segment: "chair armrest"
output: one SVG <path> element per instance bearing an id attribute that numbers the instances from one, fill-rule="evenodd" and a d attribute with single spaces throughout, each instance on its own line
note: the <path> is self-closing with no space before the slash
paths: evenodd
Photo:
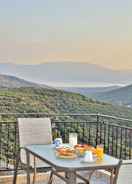
<path id="1" fill-rule="evenodd" d="M 122 161 L 122 165 L 127 165 L 132 164 L 132 159 L 130 160 L 124 160 Z"/>

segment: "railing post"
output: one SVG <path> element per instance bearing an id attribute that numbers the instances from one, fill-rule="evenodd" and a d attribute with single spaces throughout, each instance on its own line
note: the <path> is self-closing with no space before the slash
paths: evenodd
<path id="1" fill-rule="evenodd" d="M 100 114 L 98 112 L 97 117 L 97 122 L 96 135 L 96 147 L 98 145 L 99 133 L 99 120 Z"/>

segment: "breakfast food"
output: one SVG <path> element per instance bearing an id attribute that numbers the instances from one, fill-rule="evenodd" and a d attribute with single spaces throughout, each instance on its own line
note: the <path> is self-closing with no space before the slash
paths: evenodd
<path id="1" fill-rule="evenodd" d="M 91 151 L 93 155 L 96 155 L 96 148 L 93 147 L 93 146 L 86 144 L 78 144 L 73 147 L 75 148 L 67 146 L 63 146 L 58 148 L 56 148 L 56 156 L 60 158 L 68 158 L 72 159 L 77 157 L 78 156 L 84 156 L 85 152 L 87 151 Z"/>
<path id="2" fill-rule="evenodd" d="M 83 155 L 86 150 L 87 149 L 83 146 L 85 145 L 78 144 L 76 145 L 74 146 L 76 147 L 74 147 L 76 151 L 76 152 L 79 156 L 83 156 Z"/>
<path id="3" fill-rule="evenodd" d="M 78 145 L 74 145 L 76 146 L 74 147 L 79 155 L 83 155 L 85 152 L 86 151 L 92 151 L 93 154 L 96 154 L 96 148 L 93 147 L 93 146 L 86 144 L 76 144 Z"/>
<path id="4" fill-rule="evenodd" d="M 75 150 L 70 148 L 61 148 L 56 151 L 61 155 L 70 156 L 74 154 L 75 152 Z"/>
<path id="5" fill-rule="evenodd" d="M 75 149 L 71 148 L 60 148 L 56 150 L 56 153 L 58 157 L 63 158 L 75 158 L 76 156 Z"/>

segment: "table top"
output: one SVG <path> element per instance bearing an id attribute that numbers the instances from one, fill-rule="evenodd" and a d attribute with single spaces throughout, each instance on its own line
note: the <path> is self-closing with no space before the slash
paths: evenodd
<path id="1" fill-rule="evenodd" d="M 64 170 L 68 169 L 75 170 L 96 169 L 94 168 L 99 169 L 112 168 L 117 166 L 119 162 L 119 160 L 115 158 L 105 154 L 103 160 L 98 160 L 94 162 L 91 163 L 83 162 L 83 158 L 82 157 L 78 157 L 74 159 L 66 159 L 58 158 L 55 153 L 55 145 L 51 144 L 47 145 L 29 145 L 25 146 L 25 149 L 29 152 L 31 153 L 45 162 L 46 162 L 50 165 L 56 168 L 64 169 Z"/>

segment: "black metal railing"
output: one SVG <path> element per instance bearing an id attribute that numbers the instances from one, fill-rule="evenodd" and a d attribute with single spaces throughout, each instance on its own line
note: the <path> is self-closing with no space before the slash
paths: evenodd
<path id="1" fill-rule="evenodd" d="M 87 143 L 95 146 L 98 144 L 103 144 L 105 152 L 118 158 L 125 159 L 132 159 L 132 128 L 128 126 L 123 126 L 126 124 L 132 125 L 132 120 L 131 120 L 104 115 L 98 114 L 72 114 L 54 115 L 56 114 L 49 115 L 40 113 L 38 114 L 34 113 L 26 114 L 21 114 L 0 114 L 0 170 L 13 170 L 15 162 L 16 154 L 19 147 L 17 120 L 17 117 L 43 117 L 47 116 L 51 118 L 52 122 L 52 128 L 53 138 L 60 136 L 62 137 L 64 142 L 68 142 L 68 137 L 70 132 L 78 132 L 78 143 Z"/>

